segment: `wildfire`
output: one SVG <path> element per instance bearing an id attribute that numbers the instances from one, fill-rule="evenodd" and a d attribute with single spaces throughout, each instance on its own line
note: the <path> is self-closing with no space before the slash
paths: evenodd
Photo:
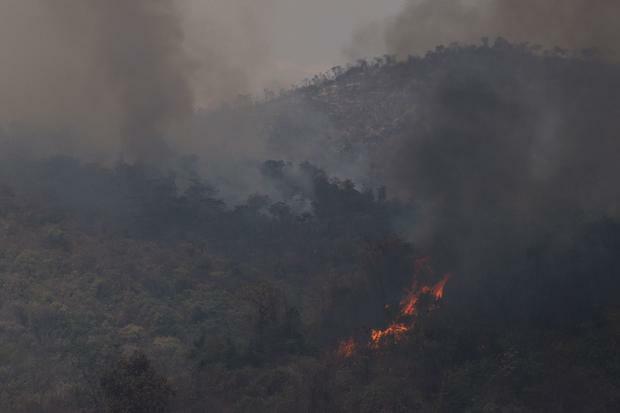
<path id="1" fill-rule="evenodd" d="M 370 335 L 370 341 L 368 345 L 371 349 L 378 349 L 389 342 L 393 343 L 401 341 L 407 333 L 414 327 L 417 308 L 420 298 L 425 295 L 433 298 L 436 304 L 443 299 L 445 287 L 451 276 L 451 274 L 444 275 L 441 280 L 433 285 L 426 285 L 418 288 L 417 280 L 422 272 L 432 276 L 434 272 L 430 264 L 430 258 L 425 257 L 416 260 L 414 270 L 414 281 L 413 285 L 407 292 L 405 297 L 400 303 L 400 311 L 396 319 L 386 329 L 372 329 Z M 354 355 L 357 349 L 357 343 L 351 338 L 340 343 L 337 353 L 344 358 L 348 358 Z M 435 308 L 437 306 L 432 306 L 431 309 Z"/>
<path id="2" fill-rule="evenodd" d="M 431 293 L 437 302 L 443 298 L 445 286 L 451 277 L 452 275 L 448 273 L 442 278 L 443 279 L 432 287 Z"/>
<path id="3" fill-rule="evenodd" d="M 397 342 L 401 340 L 405 333 L 409 331 L 411 327 L 405 324 L 401 323 L 394 323 L 387 328 L 383 330 L 371 330 L 371 348 L 378 348 L 381 343 L 385 341 L 388 337 L 392 337 L 395 342 Z"/>
<path id="4" fill-rule="evenodd" d="M 340 357 L 347 358 L 348 358 L 352 357 L 355 353 L 357 348 L 357 344 L 353 338 L 349 338 L 348 340 L 342 341 L 339 345 L 337 353 Z"/>
<path id="5" fill-rule="evenodd" d="M 415 315 L 417 303 L 422 295 L 430 294 L 436 301 L 440 301 L 443 297 L 445 287 L 451 275 L 447 273 L 439 282 L 432 286 L 424 286 L 419 289 L 417 289 L 415 283 L 403 301 L 401 301 L 401 315 L 406 316 L 411 316 Z"/>
<path id="6" fill-rule="evenodd" d="M 416 310 L 416 306 L 419 300 L 420 294 L 419 292 L 414 292 L 408 295 L 401 303 L 402 307 L 401 314 L 408 316 L 414 315 Z"/>

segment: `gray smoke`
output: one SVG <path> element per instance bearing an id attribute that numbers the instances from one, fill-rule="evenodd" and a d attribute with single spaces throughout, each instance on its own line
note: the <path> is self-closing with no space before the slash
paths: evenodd
<path id="1" fill-rule="evenodd" d="M 401 55 L 423 53 L 441 44 L 448 45 L 454 42 L 467 43 L 479 42 L 482 37 L 504 37 L 513 42 L 527 42 L 548 48 L 555 47 L 570 49 L 597 48 L 601 54 L 616 56 L 619 51 L 620 27 L 617 23 L 620 16 L 620 2 L 613 0 L 453 0 L 408 0 L 400 13 L 387 21 L 380 27 L 362 27 L 352 48 L 360 55 L 368 44 L 375 44 L 382 38 L 386 53 Z"/>
<path id="2" fill-rule="evenodd" d="M 444 60 L 440 49 L 435 57 L 431 54 L 425 65 L 433 66 L 422 90 L 416 92 L 416 114 L 401 134 L 383 149 L 378 162 L 386 166 L 386 180 L 394 192 L 418 202 L 417 220 L 412 227 L 413 236 L 420 243 L 452 256 L 454 260 L 477 259 L 503 248 L 516 250 L 550 233 L 584 216 L 618 214 L 620 195 L 613 181 L 620 171 L 617 167 L 619 115 L 620 88 L 614 64 L 620 54 L 620 2 L 612 0 L 408 0 L 399 14 L 379 24 L 361 27 L 351 48 L 357 56 L 363 56 L 366 49 L 376 51 L 377 38 L 382 40 L 385 52 L 402 57 L 413 54 L 423 54 L 439 46 L 480 44 L 481 39 L 489 38 L 489 48 L 454 54 Z M 603 61 L 565 64 L 560 61 L 519 59 L 520 52 L 515 49 L 501 60 L 488 51 L 508 46 L 504 40 L 493 46 L 496 37 L 502 37 L 515 44 L 538 45 L 560 56 L 595 49 Z"/>
<path id="3" fill-rule="evenodd" d="M 493 259 L 509 253 L 517 254 L 551 236 L 559 238 L 574 225 L 604 216 L 620 216 L 620 192 L 617 187 L 620 119 L 620 79 L 617 65 L 594 59 L 572 59 L 531 55 L 501 41 L 489 47 L 453 49 L 427 56 L 425 82 L 416 92 L 415 113 L 394 139 L 386 145 L 379 157 L 381 164 L 385 165 L 387 186 L 418 203 L 415 223 L 408 223 L 417 242 L 447 256 L 440 258 L 458 267 L 467 262 Z"/>
<path id="4" fill-rule="evenodd" d="M 131 1 L 117 0 L 80 2 L 76 6 L 75 1 L 65 0 L 64 2 L 48 3 L 57 13 L 60 24 L 68 25 L 67 18 L 79 21 L 91 21 L 96 28 L 92 46 L 97 52 L 95 58 L 98 66 L 102 68 L 104 80 L 119 105 L 121 134 L 127 156 L 133 159 L 155 162 L 165 159 L 167 150 L 164 137 L 175 123 L 183 120 L 191 114 L 193 103 L 188 78 L 189 62 L 183 51 L 183 34 L 175 8 L 170 0 L 147 0 Z M 81 33 L 77 32 L 73 36 L 79 37 Z"/>
<path id="5" fill-rule="evenodd" d="M 269 13 L 271 0 L 256 5 L 247 0 L 219 0 L 207 3 L 196 0 L 57 0 L 5 0 L 0 5 L 0 123 L 12 145 L 45 157 L 54 152 L 104 160 L 123 156 L 126 160 L 156 163 L 166 160 L 175 149 L 175 141 L 194 113 L 195 107 L 217 105 L 240 94 L 254 91 L 257 76 L 266 73 L 269 62 L 269 43 L 263 29 Z"/>
<path id="6" fill-rule="evenodd" d="M 73 130 L 83 145 L 87 142 L 95 150 L 104 148 L 118 152 L 118 141 L 122 142 L 122 151 L 129 159 L 151 162 L 162 160 L 168 151 L 164 138 L 175 124 L 191 114 L 193 103 L 189 83 L 190 61 L 184 53 L 181 21 L 171 0 L 103 1 L 62 0 L 51 2 L 39 0 L 9 0 L 2 3 L 2 48 L 6 62 L 2 70 L 3 109 L 0 114 L 4 123 L 18 122 L 49 135 L 49 131 L 55 129 Z"/>

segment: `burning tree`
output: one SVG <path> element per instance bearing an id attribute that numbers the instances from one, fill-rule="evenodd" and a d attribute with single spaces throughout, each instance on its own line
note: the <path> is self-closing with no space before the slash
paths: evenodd
<path id="1" fill-rule="evenodd" d="M 420 301 L 424 297 L 429 297 L 431 301 L 430 311 L 435 308 L 443 298 L 445 287 L 452 274 L 445 274 L 437 283 L 430 285 L 420 285 L 418 280 L 424 276 L 434 276 L 434 271 L 431 266 L 429 257 L 416 259 L 412 286 L 406 292 L 406 296 L 400 301 L 399 310 L 394 319 L 385 329 L 372 329 L 370 333 L 370 341 L 368 344 L 369 348 L 376 350 L 384 347 L 390 343 L 397 343 L 404 339 L 407 333 L 413 329 L 415 325 Z M 337 352 L 338 355 L 344 358 L 348 358 L 354 355 L 358 345 L 353 337 L 340 342 Z"/>

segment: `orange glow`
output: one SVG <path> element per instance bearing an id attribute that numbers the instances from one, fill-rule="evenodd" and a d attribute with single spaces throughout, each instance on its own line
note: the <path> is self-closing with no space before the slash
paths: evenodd
<path id="1" fill-rule="evenodd" d="M 352 357 L 355 353 L 357 348 L 357 344 L 353 338 L 350 338 L 340 343 L 338 348 L 337 353 L 340 357 L 347 358 L 348 358 Z"/>
<path id="2" fill-rule="evenodd" d="M 401 314 L 404 316 L 413 316 L 416 311 L 416 306 L 421 296 L 425 294 L 429 294 L 433 296 L 437 302 L 443 298 L 445 286 L 450 277 L 450 274 L 446 274 L 440 281 L 433 286 L 425 286 L 418 290 L 416 290 L 415 284 L 401 303 Z"/>
<path id="3" fill-rule="evenodd" d="M 407 293 L 405 297 L 400 304 L 400 313 L 395 321 L 385 329 L 373 329 L 371 332 L 371 337 L 370 348 L 377 349 L 386 343 L 386 339 L 391 337 L 394 342 L 401 341 L 406 333 L 414 327 L 415 321 L 413 318 L 416 315 L 417 305 L 420 299 L 424 295 L 429 295 L 433 297 L 436 303 L 443 299 L 445 286 L 452 275 L 446 274 L 440 281 L 431 286 L 424 286 L 418 289 L 416 281 Z M 416 259 L 414 278 L 417 278 L 422 270 L 431 275 L 434 273 L 431 267 L 429 258 Z"/>
<path id="4" fill-rule="evenodd" d="M 416 260 L 414 264 L 414 281 L 411 288 L 407 291 L 405 296 L 400 303 L 400 311 L 388 327 L 384 329 L 372 329 L 370 333 L 370 341 L 367 347 L 376 350 L 392 343 L 397 343 L 403 340 L 406 334 L 413 329 L 416 321 L 417 310 L 417 306 L 421 297 L 425 295 L 432 297 L 435 302 L 429 306 L 428 310 L 430 311 L 435 309 L 444 296 L 445 287 L 452 275 L 448 273 L 439 281 L 433 285 L 420 287 L 417 280 L 421 278 L 427 279 L 434 277 L 434 271 L 431 265 L 429 257 L 424 257 Z M 344 358 L 349 358 L 356 354 L 359 345 L 351 338 L 340 343 L 337 352 L 338 355 Z M 389 310 L 389 304 L 384 307 Z"/>
<path id="5" fill-rule="evenodd" d="M 445 286 L 451 277 L 451 274 L 446 274 L 443 278 L 443 279 L 433 286 L 432 290 L 432 294 L 437 301 L 441 300 L 443 298 Z"/>
<path id="6" fill-rule="evenodd" d="M 430 264 L 431 258 L 427 256 L 428 257 L 424 257 L 416 259 L 414 263 L 414 274 L 419 274 L 424 270 L 431 274 L 433 274 L 433 270 Z"/>
<path id="7" fill-rule="evenodd" d="M 383 330 L 371 330 L 371 347 L 378 348 L 380 345 L 386 338 L 391 337 L 396 341 L 400 341 L 405 333 L 409 331 L 410 327 L 404 324 L 400 323 L 394 323 L 387 328 Z"/>
<path id="8" fill-rule="evenodd" d="M 418 302 L 420 293 L 416 292 L 411 292 L 401 303 L 401 314 L 408 316 L 411 316 L 415 314 L 417 302 Z"/>

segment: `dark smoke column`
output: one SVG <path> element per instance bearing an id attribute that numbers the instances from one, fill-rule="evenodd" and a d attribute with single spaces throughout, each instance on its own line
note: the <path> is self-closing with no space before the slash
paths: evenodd
<path id="1" fill-rule="evenodd" d="M 101 17 L 101 62 L 120 105 L 121 115 L 121 133 L 124 140 L 125 153 L 131 160 L 152 163 L 162 162 L 170 154 L 164 138 L 172 126 L 192 112 L 192 97 L 187 79 L 189 63 L 183 51 L 183 35 L 178 16 L 170 0 L 108 0 L 95 2 Z"/>

